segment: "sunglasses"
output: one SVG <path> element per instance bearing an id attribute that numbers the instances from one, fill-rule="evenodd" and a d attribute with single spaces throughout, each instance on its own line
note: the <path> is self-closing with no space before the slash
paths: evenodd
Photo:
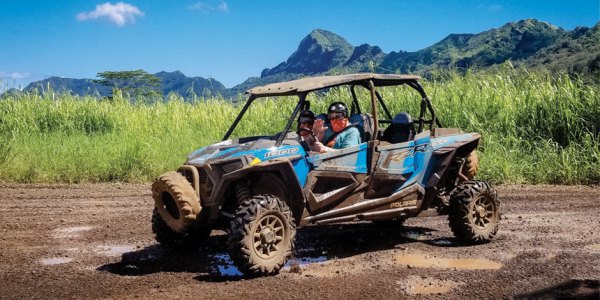
<path id="1" fill-rule="evenodd" d="M 328 114 L 328 118 L 331 120 L 340 119 L 344 118 L 344 114 L 340 112 L 331 112 Z"/>

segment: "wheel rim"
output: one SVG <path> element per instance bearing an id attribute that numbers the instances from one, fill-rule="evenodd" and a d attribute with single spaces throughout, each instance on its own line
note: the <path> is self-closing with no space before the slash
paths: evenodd
<path id="1" fill-rule="evenodd" d="M 261 218 L 254 232 L 253 243 L 254 241 L 254 249 L 256 254 L 263 259 L 269 259 L 276 256 L 284 239 L 285 229 L 283 221 L 277 215 L 266 215 Z"/>
<path id="2" fill-rule="evenodd" d="M 483 196 L 478 198 L 474 201 L 473 206 L 471 212 L 471 220 L 474 226 L 480 229 L 485 229 L 488 225 L 494 221 L 494 215 L 495 209 L 493 201 L 488 197 Z"/>

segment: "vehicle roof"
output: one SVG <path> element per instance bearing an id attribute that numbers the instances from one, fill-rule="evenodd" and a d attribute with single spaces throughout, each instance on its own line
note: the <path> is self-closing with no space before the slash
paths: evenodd
<path id="1" fill-rule="evenodd" d="M 421 77 L 414 75 L 388 74 L 362 73 L 351 74 L 330 76 L 325 76 L 309 77 L 285 82 L 269 84 L 264 86 L 258 86 L 250 89 L 245 93 L 257 96 L 293 95 L 346 84 L 364 84 L 367 80 L 372 80 L 375 86 L 384 86 L 399 85 L 407 82 L 420 80 Z"/>

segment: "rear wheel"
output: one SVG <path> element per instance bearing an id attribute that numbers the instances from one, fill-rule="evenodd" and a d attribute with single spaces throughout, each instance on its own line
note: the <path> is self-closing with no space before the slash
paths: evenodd
<path id="1" fill-rule="evenodd" d="M 500 216 L 499 212 L 500 204 L 495 191 L 490 186 L 487 182 L 481 181 L 465 181 L 460 184 L 450 198 L 449 215 L 449 224 L 453 232 L 458 239 L 465 243 L 472 244 L 477 244 L 489 242 L 497 233 Z"/>
<path id="2" fill-rule="evenodd" d="M 478 171 L 479 165 L 478 157 L 477 153 L 474 149 L 466 159 L 461 171 L 462 174 L 469 180 L 473 180 Z"/>
<path id="3" fill-rule="evenodd" d="M 292 253 L 296 229 L 291 212 L 286 203 L 272 195 L 263 194 L 251 197 L 241 202 L 231 225 L 231 229 L 228 241 L 228 246 L 231 258 L 238 269 L 247 276 L 254 276 L 273 275 L 278 273 Z"/>

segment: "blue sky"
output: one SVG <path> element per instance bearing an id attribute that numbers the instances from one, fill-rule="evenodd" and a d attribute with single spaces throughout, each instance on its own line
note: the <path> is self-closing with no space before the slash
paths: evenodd
<path id="1" fill-rule="evenodd" d="M 0 85 L 4 88 L 23 86 L 31 81 L 53 76 L 76 78 L 94 78 L 98 72 L 107 71 L 143 69 L 151 73 L 180 70 L 188 76 L 212 77 L 231 87 L 251 76 L 259 76 L 262 69 L 275 66 L 289 57 L 296 49 L 301 39 L 317 28 L 331 31 L 343 37 L 356 46 L 365 43 L 379 46 L 387 53 L 394 51 L 416 51 L 439 41 L 451 33 L 475 33 L 499 27 L 509 22 L 527 18 L 535 18 L 569 30 L 579 26 L 593 26 L 600 21 L 600 0 L 541 1 L 531 0 L 483 1 L 411 1 L 389 0 L 359 1 L 351 0 L 341 1 L 201 0 L 177 1 L 126 0 L 122 2 L 90 1 L 70 1 L 0 0 Z"/>

